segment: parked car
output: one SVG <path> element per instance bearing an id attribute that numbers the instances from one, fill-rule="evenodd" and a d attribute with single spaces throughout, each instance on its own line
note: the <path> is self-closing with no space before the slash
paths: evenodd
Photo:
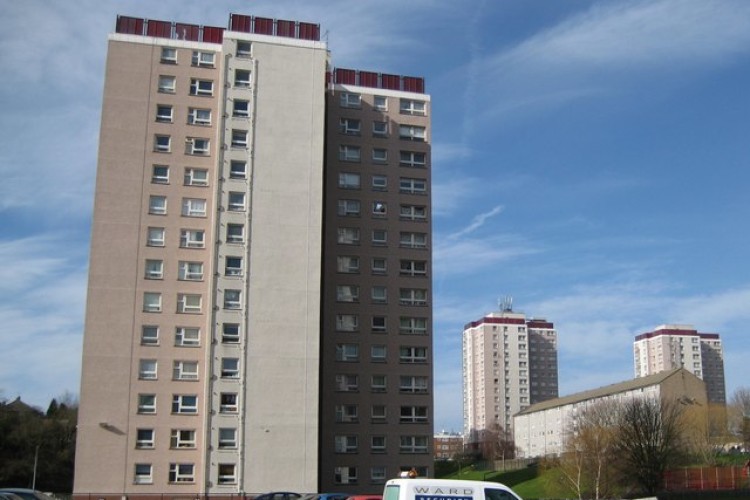
<path id="1" fill-rule="evenodd" d="M 318 493 L 316 494 L 311 494 L 305 495 L 299 500 L 345 500 L 350 496 L 345 493 Z"/>
<path id="2" fill-rule="evenodd" d="M 51 497 L 39 491 L 31 489 L 23 488 L 0 488 L 0 494 L 11 494 L 21 498 L 23 500 L 53 500 Z"/>
<path id="3" fill-rule="evenodd" d="M 301 494 L 292 492 L 270 492 L 259 495 L 253 499 L 256 500 L 299 500 L 302 496 Z"/>
<path id="4" fill-rule="evenodd" d="M 23 498 L 13 493 L 7 492 L 0 492 L 0 500 L 23 500 Z"/>
<path id="5" fill-rule="evenodd" d="M 346 500 L 382 500 L 382 495 L 354 495 L 352 496 L 348 496 Z"/>

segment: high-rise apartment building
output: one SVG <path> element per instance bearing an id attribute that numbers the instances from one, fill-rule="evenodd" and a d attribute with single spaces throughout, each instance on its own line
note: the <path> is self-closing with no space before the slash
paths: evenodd
<path id="1" fill-rule="evenodd" d="M 464 435 L 467 445 L 475 447 L 481 443 L 485 432 L 505 432 L 508 439 L 512 438 L 513 416 L 533 404 L 558 397 L 557 333 L 552 323 L 542 319 L 527 318 L 523 313 L 516 313 L 504 308 L 502 312 L 494 312 L 466 325 L 463 332 L 463 383 Z"/>
<path id="2" fill-rule="evenodd" d="M 714 333 L 700 333 L 691 325 L 664 324 L 659 326 L 653 331 L 637 335 L 634 342 L 634 354 L 635 376 L 641 377 L 682 367 L 703 380 L 706 386 L 708 402 L 726 404 L 723 352 L 722 344 L 719 335 Z"/>
<path id="3" fill-rule="evenodd" d="M 319 25 L 232 14 L 229 29 L 119 16 L 109 43 L 104 91 L 91 248 L 74 492 L 78 496 L 250 494 L 273 490 L 371 492 L 404 468 L 430 474 L 432 459 L 430 146 L 429 97 L 420 78 L 332 68 Z"/>

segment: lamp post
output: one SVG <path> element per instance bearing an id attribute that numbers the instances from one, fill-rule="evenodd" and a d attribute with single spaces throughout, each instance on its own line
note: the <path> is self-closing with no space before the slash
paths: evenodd
<path id="1" fill-rule="evenodd" d="M 38 454 L 40 445 L 38 443 L 35 448 L 34 462 L 33 467 L 32 488 L 34 490 L 36 490 L 36 486 L 35 488 L 36 482 L 37 469 L 38 459 Z"/>

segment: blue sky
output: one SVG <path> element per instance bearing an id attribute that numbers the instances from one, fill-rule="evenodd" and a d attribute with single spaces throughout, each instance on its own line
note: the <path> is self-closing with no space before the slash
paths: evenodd
<path id="1" fill-rule="evenodd" d="M 3 181 L 0 185 L 0 256 L 5 263 L 0 273 L 0 398 L 17 397 L 45 408 L 52 397 L 78 391 L 88 249 L 106 42 L 118 14 L 226 27 L 229 12 L 317 22 L 326 34 L 335 66 L 426 77 L 433 104 L 435 429 L 461 430 L 461 332 L 464 324 L 496 309 L 498 297 L 513 296 L 515 310 L 554 321 L 559 333 L 560 395 L 633 378 L 632 337 L 664 323 L 690 323 L 700 331 L 722 334 L 728 394 L 747 383 L 750 354 L 750 267 L 745 260 L 750 243 L 750 98 L 750 3 L 745 0 L 554 1 L 514 0 L 461 1 L 437 0 L 261 0 L 257 1 L 151 0 L 4 1 L 0 29 L 0 65 L 3 69 L 0 165 Z"/>

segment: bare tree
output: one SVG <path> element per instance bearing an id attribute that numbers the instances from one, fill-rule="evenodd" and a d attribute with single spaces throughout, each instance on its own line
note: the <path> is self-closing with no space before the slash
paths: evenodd
<path id="1" fill-rule="evenodd" d="M 516 450 L 515 444 L 509 432 L 505 430 L 500 424 L 494 424 L 491 428 L 483 431 L 480 446 L 481 453 L 484 459 L 489 460 L 502 460 L 515 458 Z"/>
<path id="2" fill-rule="evenodd" d="M 732 434 L 743 443 L 743 445 L 746 450 L 750 449 L 750 388 L 744 387 L 739 387 L 733 394 L 728 407 L 728 413 L 729 429 Z"/>
<path id="3" fill-rule="evenodd" d="M 610 401 L 602 401 L 585 409 L 577 416 L 567 434 L 564 452 L 560 461 L 560 469 L 568 484 L 579 498 L 587 497 L 600 498 L 610 496 L 612 488 L 615 439 L 617 426 L 618 404 Z"/>
<path id="4" fill-rule="evenodd" d="M 617 436 L 615 450 L 618 463 L 623 474 L 635 480 L 645 493 L 652 495 L 662 487 L 664 472 L 669 468 L 678 464 L 684 453 L 683 428 L 682 414 L 684 406 L 676 401 L 662 401 L 652 398 L 638 398 L 623 402 L 619 414 Z"/>

